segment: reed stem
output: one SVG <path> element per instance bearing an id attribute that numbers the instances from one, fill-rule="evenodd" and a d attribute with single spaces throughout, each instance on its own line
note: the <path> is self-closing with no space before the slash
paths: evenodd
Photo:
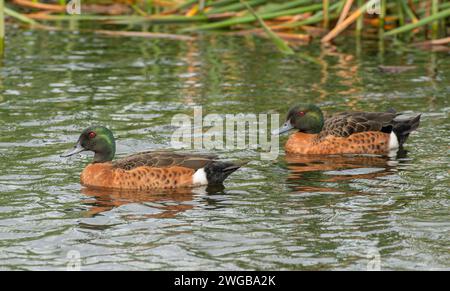
<path id="1" fill-rule="evenodd" d="M 386 0 L 380 0 L 380 7 L 379 24 L 379 35 L 380 39 L 383 38 L 384 32 L 385 21 L 386 13 Z"/>
<path id="2" fill-rule="evenodd" d="M 12 10 L 5 6 L 5 0 L 0 0 L 0 41 L 4 38 L 5 30 L 4 18 L 5 14 L 32 26 L 50 29 L 50 27 L 42 25 L 36 21 L 57 21 L 51 29 L 57 29 L 63 20 L 75 25 L 80 21 L 91 21 L 100 24 L 117 25 L 117 31 L 124 31 L 123 35 L 128 35 L 127 30 L 135 30 L 136 24 L 142 24 L 142 33 L 147 32 L 150 25 L 159 24 L 171 25 L 176 24 L 181 25 L 174 28 L 184 32 L 217 29 L 237 29 L 242 31 L 260 24 L 275 44 L 286 38 L 281 34 L 273 31 L 311 25 L 316 25 L 316 34 L 321 34 L 324 30 L 330 30 L 327 35 L 323 37 L 322 42 L 330 41 L 346 30 L 351 30 L 360 36 L 365 26 L 365 20 L 378 20 L 373 33 L 378 31 L 380 42 L 386 36 L 408 33 L 408 37 L 425 30 L 432 40 L 444 37 L 446 21 L 450 15 L 450 1 L 428 0 L 397 0 L 393 1 L 379 0 L 293 0 L 286 1 L 276 0 L 141 0 L 122 5 L 127 7 L 119 14 L 93 7 L 91 13 L 86 12 L 81 15 L 65 15 L 65 0 L 51 0 L 52 4 L 44 3 L 40 0 L 12 0 L 16 6 L 24 10 Z M 370 17 L 363 16 L 366 12 L 379 14 L 378 18 L 374 15 Z M 108 0 L 105 5 L 124 1 Z M 372 36 L 373 29 L 367 28 L 367 35 Z M 398 20 L 398 26 L 392 30 L 393 23 Z M 92 0 L 88 3 L 98 3 L 100 0 Z M 294 30 L 289 34 L 297 34 Z M 134 11 L 129 12 L 130 6 Z"/>
<path id="3" fill-rule="evenodd" d="M 377 0 L 371 0 L 361 6 L 340 24 L 335 26 L 328 34 L 324 36 L 321 40 L 322 43 L 326 43 L 330 41 L 340 34 L 343 31 L 349 26 L 356 21 L 358 17 L 359 17 L 365 13 L 369 5 L 373 5 Z"/>
<path id="4" fill-rule="evenodd" d="M 198 7 L 199 7 L 199 11 L 203 12 L 205 8 L 205 0 L 199 0 Z"/>
<path id="5" fill-rule="evenodd" d="M 260 16 L 256 14 L 256 13 L 253 9 L 248 3 L 243 0 L 239 1 L 244 4 L 248 10 L 258 21 L 266 33 L 279 50 L 281 52 L 285 54 L 290 54 L 288 55 L 294 54 L 294 52 L 284 40 L 282 39 L 268 27 Z"/>
<path id="6" fill-rule="evenodd" d="M 287 23 L 279 25 L 278 27 L 283 28 L 295 28 L 307 25 L 315 24 L 323 21 L 323 11 L 318 11 L 312 16 L 304 20 Z M 330 6 L 330 12 L 335 10 L 339 10 L 338 8 L 341 6 L 339 2 L 336 2 Z M 337 18 L 339 15 L 335 13 L 329 16 L 331 16 L 331 18 Z"/>
<path id="7" fill-rule="evenodd" d="M 353 3 L 353 0 L 346 0 L 346 1 L 341 12 L 340 11 L 340 16 L 336 25 L 338 25 L 342 23 L 348 15 L 349 12 Z M 360 6 L 359 4 L 358 2 L 358 6 Z"/>
<path id="8" fill-rule="evenodd" d="M 243 3 L 239 2 L 225 6 L 216 8 L 209 10 L 206 14 L 210 15 L 211 14 L 216 14 L 229 12 L 243 10 L 241 9 L 245 9 L 245 5 Z M 247 3 L 253 7 L 258 5 L 263 4 L 267 2 L 267 0 L 251 0 Z"/>
<path id="9" fill-rule="evenodd" d="M 400 26 L 406 25 L 405 24 L 405 18 L 403 9 L 402 4 L 402 0 L 397 0 L 397 11 L 399 18 L 399 22 Z"/>
<path id="10" fill-rule="evenodd" d="M 437 20 L 441 19 L 445 19 L 445 18 L 450 16 L 450 9 L 446 9 L 435 14 L 421 19 L 419 21 L 402 26 L 387 32 L 384 35 L 384 37 L 389 36 L 395 35 L 401 33 L 407 32 L 416 28 L 420 27 Z"/>
<path id="11" fill-rule="evenodd" d="M 6 14 L 23 22 L 32 25 L 39 25 L 37 22 L 30 18 L 15 11 L 6 7 L 3 7 L 4 14 Z"/>
<path id="12" fill-rule="evenodd" d="M 439 30 L 439 21 L 434 21 L 432 24 L 432 39 L 436 39 L 438 38 Z M 438 13 L 439 11 L 439 0 L 432 0 L 431 15 L 434 15 Z"/>
<path id="13" fill-rule="evenodd" d="M 233 25 L 242 24 L 252 22 L 256 20 L 252 14 L 248 16 L 236 17 L 222 21 L 203 25 L 185 29 L 180 30 L 182 31 L 207 30 L 229 27 Z M 267 13 L 263 13 L 258 16 L 263 20 L 270 19 L 282 16 L 299 14 L 307 12 L 311 12 L 323 9 L 322 8 L 322 4 L 315 4 L 311 5 L 282 11 L 271 12 Z"/>
<path id="14" fill-rule="evenodd" d="M 0 0 L 0 39 L 3 41 L 5 35 L 4 20 L 4 0 Z"/>
<path id="15" fill-rule="evenodd" d="M 362 15 L 358 17 L 356 25 L 356 35 L 360 35 L 363 28 L 363 24 L 364 14 L 362 14 Z M 357 6 L 361 8 L 364 2 L 363 0 L 358 0 L 357 2 Z"/>
<path id="16" fill-rule="evenodd" d="M 5 25 L 4 18 L 4 0 L 0 0 L 0 55 L 3 56 L 4 48 L 4 47 L 5 27 L 3 26 Z"/>
<path id="17" fill-rule="evenodd" d="M 323 16 L 324 14 L 323 25 L 326 30 L 327 29 L 329 28 L 329 0 L 323 0 Z"/>

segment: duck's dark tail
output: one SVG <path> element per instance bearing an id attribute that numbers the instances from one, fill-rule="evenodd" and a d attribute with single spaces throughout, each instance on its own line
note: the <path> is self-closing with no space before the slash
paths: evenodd
<path id="1" fill-rule="evenodd" d="M 231 174 L 242 166 L 246 164 L 248 162 L 237 163 L 214 161 L 208 165 L 204 168 L 205 171 L 208 184 L 220 184 Z"/>
<path id="2" fill-rule="evenodd" d="M 417 116 L 409 118 L 401 118 L 401 116 L 396 117 L 394 120 L 393 128 L 392 129 L 396 135 L 398 139 L 399 146 L 402 147 L 402 146 L 407 139 L 410 133 L 418 128 L 420 121 L 421 114 L 417 115 Z"/>

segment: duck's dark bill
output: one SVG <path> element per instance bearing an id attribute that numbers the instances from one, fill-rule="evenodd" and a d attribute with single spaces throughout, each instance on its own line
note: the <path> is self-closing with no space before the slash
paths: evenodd
<path id="1" fill-rule="evenodd" d="M 83 151 L 85 151 L 85 147 L 84 149 L 79 143 L 77 143 L 72 150 L 69 151 L 61 155 L 60 157 L 68 157 L 74 155 Z"/>
<path id="2" fill-rule="evenodd" d="M 285 122 L 282 127 L 273 131 L 272 130 L 272 135 L 279 135 L 288 131 L 292 129 L 293 129 L 293 125 L 291 124 L 290 120 L 289 120 Z"/>

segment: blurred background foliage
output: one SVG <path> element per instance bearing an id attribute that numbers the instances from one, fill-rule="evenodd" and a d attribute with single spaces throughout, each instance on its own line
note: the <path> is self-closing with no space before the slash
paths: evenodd
<path id="1" fill-rule="evenodd" d="M 282 53 L 292 53 L 292 48 L 309 43 L 315 39 L 327 44 L 337 37 L 350 34 L 359 37 L 384 39 L 389 38 L 427 48 L 436 46 L 445 47 L 450 43 L 449 32 L 450 2 L 441 0 L 397 0 L 393 1 L 381 0 L 293 0 L 289 1 L 273 0 L 106 0 L 49 0 L 45 1 L 31 0 L 7 0 L 1 8 L 7 18 L 7 24 L 14 23 L 37 29 L 58 30 L 90 30 L 98 33 L 121 36 L 138 36 L 145 37 L 190 39 L 200 32 L 211 31 L 223 33 L 245 35 L 255 35 L 270 38 Z M 0 37 L 3 37 L 3 14 L 1 14 Z M 77 4 L 81 13 L 69 14 L 76 11 Z"/>

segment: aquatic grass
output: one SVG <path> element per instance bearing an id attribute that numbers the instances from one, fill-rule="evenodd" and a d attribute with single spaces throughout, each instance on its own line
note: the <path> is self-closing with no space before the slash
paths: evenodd
<path id="1" fill-rule="evenodd" d="M 414 23 L 407 24 L 405 25 L 389 31 L 384 34 L 384 37 L 390 36 L 398 34 L 407 32 L 419 27 L 421 27 L 428 24 L 438 20 L 445 19 L 445 18 L 450 16 L 450 9 L 446 9 L 435 14 L 433 14 L 427 17 L 425 17 Z"/>
<path id="2" fill-rule="evenodd" d="M 259 13 L 269 13 L 273 12 L 282 11 L 289 9 L 295 8 L 304 5 L 311 4 L 314 2 L 311 0 L 299 0 L 289 1 L 286 3 L 272 3 L 266 0 L 263 1 L 263 3 L 258 2 L 262 0 L 255 1 L 257 0 L 252 0 L 247 3 L 253 7 L 257 6 L 255 5 L 261 6 Z M 223 7 L 223 9 L 213 9 L 207 12 L 208 14 L 228 12 L 240 9 L 234 9 L 235 7 L 244 8 L 246 6 L 239 2 L 229 6 L 228 9 L 224 9 L 228 7 Z M 267 3 L 267 5 L 260 5 L 258 4 L 264 4 Z"/>
<path id="3" fill-rule="evenodd" d="M 213 1 L 210 3 L 209 4 L 210 7 L 221 7 L 240 1 L 238 0 L 220 0 L 216 1 Z"/>
<path id="4" fill-rule="evenodd" d="M 364 23 L 364 18 L 363 14 L 357 18 L 356 27 L 356 32 L 357 36 L 361 36 L 360 35 L 363 29 Z M 363 1 L 365 0 L 358 0 L 357 3 L 358 7 L 361 7 L 363 5 Z"/>
<path id="5" fill-rule="evenodd" d="M 409 18 L 413 23 L 418 22 L 418 19 L 410 7 L 405 0 L 400 0 L 400 2 L 402 6 L 403 9 L 406 13 Z"/>
<path id="6" fill-rule="evenodd" d="M 4 0 L 0 0 L 0 55 L 3 56 L 4 48 L 5 29 L 4 14 Z"/>
<path id="7" fill-rule="evenodd" d="M 137 5 L 136 4 L 132 4 L 131 6 L 134 11 L 138 14 L 142 16 L 147 16 L 148 14 Z"/>
<path id="8" fill-rule="evenodd" d="M 263 7 L 262 9 L 264 13 L 274 12 L 281 11 L 298 7 L 304 5 L 314 4 L 312 0 L 295 0 L 293 1 L 289 1 L 286 3 L 280 3 L 269 5 L 266 6 L 268 7 Z"/>
<path id="9" fill-rule="evenodd" d="M 207 20 L 207 16 L 195 16 L 189 17 L 181 15 L 152 15 L 148 16 L 130 15 L 105 15 L 88 14 L 84 15 L 40 15 L 32 16 L 38 19 L 50 21 L 108 21 L 120 23 L 127 23 L 148 22 L 162 24 L 182 23 L 186 22 L 190 22 L 203 21 Z"/>
<path id="10" fill-rule="evenodd" d="M 329 42 L 346 30 L 352 29 L 358 36 L 364 31 L 367 37 L 382 39 L 387 36 L 401 34 L 405 36 L 404 41 L 412 40 L 411 33 L 416 33 L 425 27 L 431 33 L 418 35 L 417 37 L 437 39 L 444 37 L 446 19 L 449 15 L 450 2 L 435 0 L 422 1 L 418 0 L 399 0 L 391 1 L 381 0 L 381 13 L 377 18 L 371 17 L 368 25 L 364 25 L 364 16 L 369 4 L 373 5 L 375 0 L 293 0 L 289 1 L 269 0 L 220 0 L 216 1 L 208 0 L 178 0 L 174 1 L 146 0 L 130 3 L 119 2 L 127 6 L 126 13 L 115 15 L 101 14 L 100 10 L 91 14 L 73 15 L 66 15 L 63 0 L 53 0 L 48 3 L 43 3 L 36 0 L 13 0 L 14 5 L 24 8 L 27 14 L 22 14 L 20 10 L 12 10 L 5 7 L 4 13 L 22 22 L 32 26 L 41 25 L 37 21 L 53 22 L 56 27 L 64 26 L 68 21 L 68 29 L 80 30 L 78 22 L 84 22 L 88 25 L 118 25 L 114 28 L 118 31 L 125 31 L 124 35 L 136 25 L 141 25 L 141 31 L 145 32 L 151 25 L 153 32 L 157 32 L 162 25 L 173 26 L 180 32 L 186 34 L 199 31 L 214 30 L 233 30 L 243 33 L 264 33 L 276 44 L 274 36 L 280 40 L 295 39 L 293 32 L 285 32 L 285 37 L 273 31 L 296 29 L 303 26 L 312 25 L 328 32 L 322 39 L 322 42 Z M 307 31 L 308 38 L 312 39 L 313 33 Z M 254 13 L 249 10 L 244 2 L 248 4 Z M 374 31 L 373 27 L 378 28 L 378 34 Z M 117 3 L 114 0 L 107 3 Z"/>
<path id="11" fill-rule="evenodd" d="M 341 24 L 345 19 L 347 17 L 350 10 L 352 6 L 353 2 L 353 0 L 346 0 L 342 10 L 341 10 L 339 18 L 337 22 L 337 25 Z"/>
<path id="12" fill-rule="evenodd" d="M 310 17 L 306 19 L 289 23 L 287 23 L 281 24 L 276 27 L 280 28 L 288 28 L 292 29 L 298 27 L 314 24 L 318 23 L 323 21 L 323 11 L 319 11 Z M 344 2 L 337 2 L 330 6 L 330 12 L 334 11 L 335 10 L 340 10 L 344 4 Z M 334 18 L 338 17 L 338 15 L 333 13 L 334 14 L 330 14 L 330 19 L 334 19 Z"/>
<path id="13" fill-rule="evenodd" d="M 254 16 L 250 14 L 250 16 L 235 17 L 223 21 L 187 28 L 180 30 L 183 32 L 187 32 L 201 30 L 210 30 L 214 29 L 225 28 L 236 25 L 241 24 L 252 22 L 256 20 Z M 272 19 L 277 17 L 291 15 L 299 14 L 309 12 L 313 12 L 322 9 L 322 4 L 315 4 L 308 6 L 280 11 L 273 12 L 260 14 L 259 17 L 264 20 L 268 19 Z"/>
<path id="14" fill-rule="evenodd" d="M 321 39 L 321 42 L 324 43 L 328 42 L 335 38 L 337 36 L 360 17 L 364 14 L 367 9 L 368 6 L 374 4 L 376 0 L 371 0 L 360 7 L 340 24 L 335 26 L 330 32 Z"/>
<path id="15" fill-rule="evenodd" d="M 399 18 L 399 22 L 400 26 L 406 25 L 405 24 L 405 17 L 403 9 L 402 4 L 401 5 L 402 0 L 397 0 L 397 11 Z"/>
<path id="16" fill-rule="evenodd" d="M 200 8 L 198 8 L 200 12 L 203 12 L 205 8 L 205 1 L 207 0 L 199 0 L 198 3 L 198 7 Z"/>
<path id="17" fill-rule="evenodd" d="M 432 38 L 435 39 L 437 38 L 439 31 L 439 21 L 435 20 L 437 21 L 432 22 Z M 439 4 L 439 0 L 431 0 L 431 13 L 432 15 L 436 15 L 438 13 L 439 9 L 438 4 Z"/>
<path id="18" fill-rule="evenodd" d="M 11 9 L 7 7 L 4 7 L 4 14 L 6 14 L 21 21 L 30 25 L 35 26 L 39 25 L 39 23 L 32 19 L 26 16 Z"/>
<path id="19" fill-rule="evenodd" d="M 443 3 L 439 5 L 440 10 L 444 10 L 448 8 L 450 8 L 450 2 L 445 2 L 447 3 Z"/>
<path id="20" fill-rule="evenodd" d="M 206 12 L 207 16 L 209 14 L 217 14 L 221 13 L 228 12 L 238 11 L 246 8 L 245 4 L 240 2 L 238 2 L 230 5 L 212 9 Z M 267 0 L 251 0 L 247 3 L 253 7 L 258 5 L 263 4 L 267 2 Z"/>
<path id="21" fill-rule="evenodd" d="M 148 38 L 163 39 L 167 39 L 183 41 L 191 41 L 195 39 L 194 37 L 190 36 L 173 34 L 165 33 L 155 33 L 151 32 L 133 31 L 125 31 L 103 30 L 83 30 L 81 31 L 88 32 L 92 32 L 96 34 L 106 35 L 110 36 L 114 36 L 137 37 Z"/>
<path id="22" fill-rule="evenodd" d="M 53 4 L 41 3 L 36 1 L 22 0 L 14 0 L 14 4 L 35 9 L 46 10 L 44 11 L 61 12 L 65 12 L 66 10 L 66 5 L 64 1 L 59 1 L 58 3 L 60 4 Z"/>
<path id="23" fill-rule="evenodd" d="M 290 48 L 288 44 L 269 28 L 261 18 L 246 1 L 242 0 L 240 0 L 245 6 L 250 13 L 256 18 L 264 30 L 271 40 L 276 46 L 281 53 L 285 54 L 294 54 L 294 51 Z"/>
<path id="24" fill-rule="evenodd" d="M 199 1 L 197 0 L 189 0 L 187 1 L 186 1 L 173 8 L 170 8 L 162 13 L 163 14 L 172 14 L 189 7 L 197 3 Z"/>
<path id="25" fill-rule="evenodd" d="M 379 24 L 379 37 L 382 38 L 383 38 L 384 32 L 385 21 L 386 15 L 386 0 L 379 0 L 380 2 L 380 8 L 379 21 L 378 26 Z"/>
<path id="26" fill-rule="evenodd" d="M 329 27 L 329 3 L 330 5 L 329 0 L 323 0 L 323 16 L 324 14 L 323 21 L 323 27 L 326 29 L 330 28 Z"/>

